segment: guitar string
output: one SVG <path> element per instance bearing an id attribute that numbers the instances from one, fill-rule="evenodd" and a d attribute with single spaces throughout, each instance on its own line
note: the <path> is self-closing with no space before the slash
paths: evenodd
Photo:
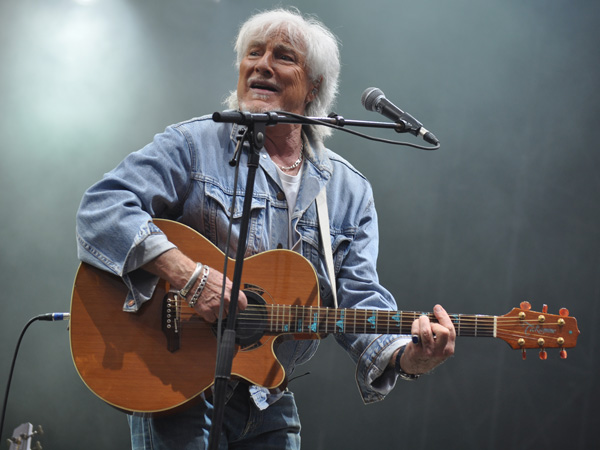
<path id="1" fill-rule="evenodd" d="M 344 317 L 338 316 L 337 311 L 344 311 L 346 314 L 345 320 L 349 318 L 348 316 L 356 316 L 356 320 L 367 320 L 375 315 L 378 323 L 388 320 L 391 323 L 398 323 L 397 319 L 384 316 L 395 315 L 396 311 L 355 309 L 336 310 L 332 308 L 318 307 L 308 307 L 304 306 L 298 307 L 291 305 L 249 305 L 245 310 L 240 313 L 240 319 L 252 319 L 253 316 L 257 317 L 264 318 L 266 310 L 278 309 L 275 313 L 269 314 L 271 318 L 276 320 L 280 318 L 290 317 L 303 319 L 315 314 L 319 316 L 320 322 L 329 321 L 336 322 Z M 450 316 L 456 319 L 454 322 L 458 322 L 462 325 L 471 322 L 480 325 L 484 325 L 489 321 L 493 326 L 493 320 L 495 317 L 497 322 L 506 322 L 521 323 L 526 320 L 518 317 L 510 317 L 487 315 L 474 315 L 456 314 Z M 424 314 L 413 312 L 398 312 L 401 317 L 400 321 L 411 323 L 417 318 Z M 541 325 L 558 324 L 547 320 L 539 323 Z M 437 320 L 431 314 L 427 314 L 429 319 L 437 323 Z M 183 310 L 182 314 L 187 314 Z M 195 314 L 190 311 L 190 315 Z"/>
<path id="2" fill-rule="evenodd" d="M 240 313 L 238 320 L 254 320 L 254 316 L 265 320 L 265 315 L 270 316 L 270 321 L 288 318 L 304 320 L 315 314 L 319 317 L 319 323 L 335 323 L 341 319 L 362 321 L 367 320 L 375 315 L 377 323 L 388 323 L 397 325 L 399 321 L 403 323 L 411 323 L 422 315 L 428 316 L 430 320 L 437 323 L 436 319 L 431 313 L 403 312 L 384 310 L 351 309 L 337 310 L 332 308 L 288 305 L 249 305 L 246 309 Z M 450 316 L 459 319 L 452 322 L 461 324 L 461 326 L 470 324 L 482 327 L 489 325 L 493 328 L 494 317 L 497 323 L 522 323 L 526 320 L 518 317 L 510 317 L 487 315 L 477 315 L 455 314 Z M 558 325 L 558 322 L 541 321 L 538 325 Z M 397 314 L 402 317 L 398 320 L 386 316 Z M 265 314 L 265 310 L 277 310 L 275 313 Z M 337 311 L 344 311 L 345 317 L 338 316 Z M 195 315 L 191 311 L 187 313 L 182 311 L 182 314 Z M 531 319 L 537 322 L 536 317 Z"/>
<path id="3" fill-rule="evenodd" d="M 540 347 L 538 344 L 539 335 L 529 335 L 510 329 L 497 328 L 495 337 L 504 339 L 513 338 L 516 340 L 522 337 L 525 341 L 523 349 L 540 348 L 571 348 L 573 345 L 566 341 L 562 344 L 558 344 L 555 337 L 545 343 Z M 268 330 L 261 326 L 254 327 L 244 326 L 240 326 L 238 330 L 248 332 L 258 332 L 265 333 L 267 336 L 272 334 L 316 334 L 325 333 L 324 329 L 316 330 L 303 329 L 299 330 L 292 328 L 285 330 L 281 327 L 274 327 L 275 329 Z M 494 337 L 491 333 L 492 329 L 481 330 L 477 328 L 469 328 L 461 327 L 461 334 L 458 336 L 467 337 Z M 190 322 L 184 322 L 180 325 L 198 325 L 207 326 L 206 322 L 199 318 L 198 320 Z M 375 331 L 372 333 L 368 333 L 369 330 L 362 331 L 359 329 L 358 331 L 354 330 L 360 334 L 381 334 L 381 331 Z M 331 331 L 326 334 L 336 334 L 341 332 L 332 325 Z M 407 335 L 408 333 L 389 333 L 392 334 L 402 334 Z M 192 313 L 188 316 L 194 316 Z"/>
<path id="4" fill-rule="evenodd" d="M 339 317 L 327 317 L 323 320 L 315 322 L 307 319 L 307 314 L 297 315 L 292 314 L 293 317 L 275 317 L 267 318 L 262 310 L 265 306 L 260 306 L 261 311 L 254 313 L 243 311 L 238 319 L 239 325 L 248 331 L 254 330 L 259 331 L 269 328 L 273 331 L 285 332 L 285 326 L 290 326 L 288 322 L 295 323 L 299 320 L 305 323 L 318 325 L 320 330 L 336 329 Z M 488 333 L 494 330 L 493 316 L 478 316 L 477 318 L 469 317 L 461 317 L 460 330 L 464 332 Z M 412 318 L 399 321 L 378 318 L 376 327 L 380 330 L 408 327 L 412 324 Z M 355 323 L 346 324 L 346 328 L 357 330 L 367 329 L 375 325 L 367 321 L 369 310 L 357 310 L 359 313 Z M 518 325 L 522 324 L 522 319 L 498 317 L 496 321 L 496 334 L 508 335 L 514 330 L 501 328 L 503 326 Z M 547 322 L 542 325 L 552 327 L 559 327 L 558 322 Z M 190 312 L 181 314 L 188 317 L 194 317 L 195 313 Z M 258 321 L 262 322 L 266 321 L 270 326 L 259 325 Z M 538 336 L 525 336 L 529 339 L 538 339 Z M 255 325 L 255 327 L 248 326 Z"/>

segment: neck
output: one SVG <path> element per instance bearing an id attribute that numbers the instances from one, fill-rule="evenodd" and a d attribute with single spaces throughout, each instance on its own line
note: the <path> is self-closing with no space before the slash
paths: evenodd
<path id="1" fill-rule="evenodd" d="M 267 127 L 266 134 L 265 148 L 271 157 L 288 160 L 291 159 L 297 159 L 302 146 L 301 125 L 295 124 L 284 125 L 279 125 L 272 127 Z"/>

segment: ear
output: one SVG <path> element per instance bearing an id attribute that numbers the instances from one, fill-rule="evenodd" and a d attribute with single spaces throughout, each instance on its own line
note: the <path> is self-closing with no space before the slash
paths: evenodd
<path id="1" fill-rule="evenodd" d="M 319 79 L 313 82 L 313 88 L 308 94 L 306 98 L 306 103 L 309 103 L 313 101 L 316 97 L 318 93 L 320 85 L 322 81 L 322 75 Z"/>

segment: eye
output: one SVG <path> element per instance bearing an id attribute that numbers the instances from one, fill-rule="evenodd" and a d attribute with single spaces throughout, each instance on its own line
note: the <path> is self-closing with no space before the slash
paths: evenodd
<path id="1" fill-rule="evenodd" d="M 290 51 L 284 50 L 282 51 L 281 51 L 276 54 L 277 58 L 283 61 L 293 63 L 297 61 L 297 57 L 295 53 Z"/>

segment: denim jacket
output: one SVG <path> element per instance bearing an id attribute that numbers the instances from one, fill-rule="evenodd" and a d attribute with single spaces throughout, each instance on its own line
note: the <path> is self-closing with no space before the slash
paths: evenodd
<path id="1" fill-rule="evenodd" d="M 247 154 L 242 155 L 236 203 L 231 216 L 231 203 L 234 190 L 234 168 L 229 164 L 235 149 L 238 126 L 226 124 L 216 124 L 208 116 L 193 119 L 169 127 L 144 148 L 131 154 L 85 193 L 77 217 L 78 256 L 83 261 L 122 277 L 130 291 L 123 310 L 134 312 L 151 297 L 158 279 L 139 268 L 173 246 L 151 220 L 156 217 L 172 219 L 195 228 L 230 257 L 235 257 L 247 174 L 246 168 Z M 305 158 L 300 189 L 292 219 L 292 228 L 300 241 L 298 250 L 316 268 L 323 306 L 333 306 L 331 288 L 320 243 L 315 199 L 320 190 L 326 186 L 339 308 L 397 309 L 395 301 L 389 292 L 379 284 L 376 269 L 378 250 L 378 227 L 371 186 L 365 178 L 344 159 L 324 147 L 307 132 L 305 139 Z M 263 147 L 260 154 L 260 166 L 256 174 L 246 256 L 278 247 L 286 248 L 288 241 L 288 211 L 275 165 Z M 342 334 L 335 337 L 357 364 L 356 378 L 364 403 L 380 400 L 394 387 L 396 376 L 387 366 L 393 352 L 407 341 L 400 335 L 364 335 Z M 284 341 L 275 351 L 289 377 L 297 364 L 307 361 L 315 353 L 318 341 Z M 229 250 L 225 248 L 229 220 L 233 218 L 233 231 Z"/>

